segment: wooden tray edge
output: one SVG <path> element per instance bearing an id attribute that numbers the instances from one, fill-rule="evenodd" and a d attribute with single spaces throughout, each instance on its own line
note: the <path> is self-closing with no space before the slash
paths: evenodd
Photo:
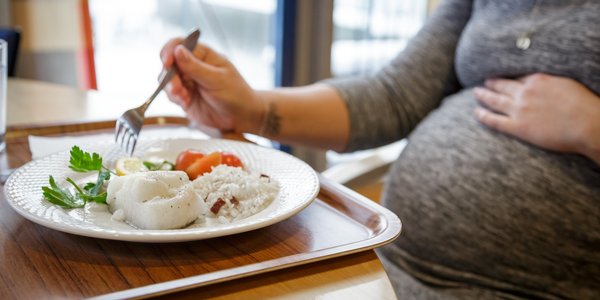
<path id="1" fill-rule="evenodd" d="M 25 138 L 30 135 L 39 135 L 43 136 L 67 133 L 90 132 L 96 130 L 104 130 L 116 127 L 115 126 L 115 120 L 106 120 L 102 121 L 97 121 L 82 123 L 59 123 L 9 126 L 7 129 L 6 136 L 7 141 L 12 140 L 17 140 Z M 189 125 L 189 120 L 183 117 L 169 116 L 154 116 L 152 117 L 147 117 L 144 121 L 144 125 Z"/>

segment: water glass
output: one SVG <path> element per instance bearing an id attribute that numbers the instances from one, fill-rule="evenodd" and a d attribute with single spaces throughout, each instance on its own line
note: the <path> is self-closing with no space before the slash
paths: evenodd
<path id="1" fill-rule="evenodd" d="M 5 147 L 6 122 L 7 114 L 7 75 L 8 69 L 7 64 L 8 64 L 7 60 L 8 46 L 6 41 L 0 39 L 0 152 L 3 152 Z"/>

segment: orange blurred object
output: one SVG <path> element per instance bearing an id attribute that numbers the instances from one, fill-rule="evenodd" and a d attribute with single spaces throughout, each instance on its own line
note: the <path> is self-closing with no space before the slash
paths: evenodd
<path id="1" fill-rule="evenodd" d="M 212 167 L 214 167 L 222 163 L 222 156 L 220 152 L 213 152 L 197 160 L 190 165 L 186 170 L 186 172 L 191 180 L 193 180 L 200 176 L 201 176 L 205 173 L 208 173 L 212 171 Z"/>
<path id="2" fill-rule="evenodd" d="M 223 152 L 221 153 L 222 157 L 222 164 L 224 164 L 233 167 L 238 167 L 242 168 L 244 167 L 242 162 L 240 159 L 240 158 L 233 154 L 225 152 Z"/>
<path id="3" fill-rule="evenodd" d="M 195 150 L 185 150 L 179 154 L 176 160 L 175 169 L 175 170 L 186 171 L 188 167 L 192 164 L 197 160 L 205 156 L 204 155 L 203 153 Z"/>

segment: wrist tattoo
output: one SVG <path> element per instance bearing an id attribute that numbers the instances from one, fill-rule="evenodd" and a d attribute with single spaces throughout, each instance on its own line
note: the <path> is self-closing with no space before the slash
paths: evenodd
<path id="1" fill-rule="evenodd" d="M 264 118 L 262 126 L 261 125 L 260 135 L 264 136 L 267 135 L 272 136 L 276 136 L 279 134 L 281 125 L 281 117 L 278 115 L 277 110 L 275 103 L 271 102 L 268 105 L 266 114 Z"/>

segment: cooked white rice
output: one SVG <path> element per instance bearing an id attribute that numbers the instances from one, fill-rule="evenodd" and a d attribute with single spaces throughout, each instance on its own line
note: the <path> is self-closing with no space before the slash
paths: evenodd
<path id="1" fill-rule="evenodd" d="M 277 195 L 279 191 L 279 187 L 276 181 L 266 175 L 252 172 L 248 172 L 240 168 L 222 165 L 213 168 L 212 172 L 204 175 L 198 178 L 192 182 L 195 191 L 198 195 L 207 205 L 208 210 L 207 217 L 213 217 L 218 218 L 219 222 L 226 223 L 236 220 L 242 219 L 255 214 L 262 210 L 270 204 Z"/>

